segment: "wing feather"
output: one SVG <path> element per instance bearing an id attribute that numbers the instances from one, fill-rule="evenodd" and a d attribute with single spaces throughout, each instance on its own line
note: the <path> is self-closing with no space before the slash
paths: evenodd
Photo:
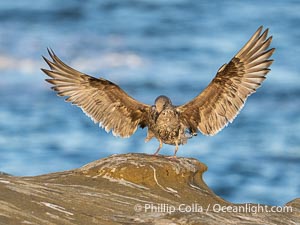
<path id="1" fill-rule="evenodd" d="M 54 86 L 51 87 L 60 96 L 67 96 L 66 101 L 70 102 L 80 107 L 86 115 L 88 115 L 95 123 L 99 123 L 99 126 L 103 127 L 107 132 L 111 131 L 115 136 L 128 137 L 132 135 L 139 126 L 143 127 L 147 126 L 147 119 L 150 106 L 139 102 L 132 98 L 117 85 L 107 80 L 100 78 L 98 79 L 80 72 L 65 64 L 56 56 L 52 50 L 47 50 L 52 60 L 53 61 L 48 60 L 47 58 L 43 57 L 46 62 L 49 66 L 51 70 L 43 69 L 41 70 L 51 78 L 45 80 Z"/>
<path id="2" fill-rule="evenodd" d="M 231 60 L 228 64 L 224 64 L 218 71 L 215 77 L 202 93 L 189 102 L 177 108 L 180 113 L 183 122 L 195 133 L 198 128 L 203 134 L 210 135 L 215 135 L 230 122 L 232 122 L 244 105 L 247 98 L 259 88 L 266 77 L 266 74 L 270 71 L 269 66 L 272 64 L 273 60 L 269 59 L 272 55 L 275 49 L 269 49 L 273 37 L 268 37 L 268 28 L 262 33 L 263 27 L 261 26 L 235 56 Z"/>

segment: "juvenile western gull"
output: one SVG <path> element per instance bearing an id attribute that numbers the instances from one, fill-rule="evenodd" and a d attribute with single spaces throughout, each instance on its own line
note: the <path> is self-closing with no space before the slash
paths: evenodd
<path id="1" fill-rule="evenodd" d="M 95 123 L 99 123 L 107 132 L 111 131 L 115 136 L 128 137 L 132 135 L 139 127 L 143 128 L 147 127 L 148 131 L 146 141 L 154 137 L 159 140 L 159 146 L 154 154 L 157 155 L 162 147 L 163 143 L 176 146 L 174 154 L 175 158 L 178 150 L 178 146 L 187 143 L 187 140 L 197 135 L 198 130 L 205 135 L 215 135 L 230 122 L 231 123 L 243 107 L 247 98 L 259 88 L 265 79 L 273 60 L 269 59 L 272 55 L 275 49 L 269 47 L 272 40 L 272 36 L 268 37 L 268 28 L 262 32 L 263 27 L 261 26 L 239 52 L 228 63 L 221 66 L 213 80 L 210 83 L 200 94 L 190 101 L 185 104 L 178 106 L 173 105 L 171 101 L 168 97 L 162 95 L 156 98 L 153 106 L 141 103 L 130 96 L 117 85 L 103 78 L 96 78 L 75 70 L 61 61 L 52 50 L 48 50 L 52 62 L 44 57 L 51 70 L 43 69 L 41 70 L 51 78 L 45 80 L 53 85 L 52 88 L 60 96 L 67 96 L 66 101 L 70 102 L 80 107 Z"/>

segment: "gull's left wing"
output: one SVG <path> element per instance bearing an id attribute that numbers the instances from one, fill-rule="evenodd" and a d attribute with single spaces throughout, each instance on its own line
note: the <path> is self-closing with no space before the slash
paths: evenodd
<path id="1" fill-rule="evenodd" d="M 272 36 L 268 38 L 268 28 L 262 34 L 262 25 L 254 34 L 241 50 L 234 56 L 228 64 L 224 64 L 218 71 L 215 77 L 202 93 L 189 102 L 183 105 L 177 107 L 177 109 L 180 113 L 182 122 L 194 132 L 199 130 L 206 135 L 214 135 L 230 122 L 232 122 L 244 105 L 247 98 L 259 88 L 265 79 L 266 74 L 270 71 L 269 66 L 272 64 L 273 60 L 269 59 L 272 55 L 275 49 L 268 49 L 272 40 Z"/>

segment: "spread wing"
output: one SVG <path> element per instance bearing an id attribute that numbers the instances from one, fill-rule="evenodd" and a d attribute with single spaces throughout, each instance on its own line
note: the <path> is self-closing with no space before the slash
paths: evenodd
<path id="1" fill-rule="evenodd" d="M 49 54 L 53 61 L 51 61 L 43 57 L 49 66 L 51 70 L 41 69 L 52 79 L 45 79 L 54 86 L 51 88 L 56 91 L 59 96 L 67 96 L 66 102 L 67 101 L 80 107 L 95 123 L 99 123 L 108 133 L 111 129 L 115 136 L 128 137 L 134 133 L 139 125 L 143 127 L 147 126 L 147 117 L 150 106 L 141 103 L 132 98 L 117 85 L 107 80 L 100 78 L 98 79 L 75 70 L 62 62 L 53 52 L 48 50 Z"/>
<path id="2" fill-rule="evenodd" d="M 268 49 L 272 41 L 272 37 L 268 37 L 268 28 L 262 34 L 262 25 L 254 34 L 241 50 L 234 56 L 228 64 L 224 64 L 218 71 L 215 77 L 202 93 L 189 102 L 178 107 L 178 109 L 181 113 L 183 122 L 194 132 L 198 129 L 204 134 L 209 135 L 213 135 L 217 133 L 230 122 L 232 122 L 244 105 L 247 98 L 259 88 L 266 77 L 266 74 L 270 71 L 269 66 L 272 64 L 273 60 L 269 59 L 273 53 L 275 49 Z"/>

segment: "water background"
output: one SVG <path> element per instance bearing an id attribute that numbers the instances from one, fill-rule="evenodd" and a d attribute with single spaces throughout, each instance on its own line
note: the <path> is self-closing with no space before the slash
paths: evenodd
<path id="1" fill-rule="evenodd" d="M 153 104 L 154 99 L 161 94 L 168 95 L 176 105 L 182 104 L 194 97 L 207 86 L 220 66 L 230 60 L 261 24 L 270 28 L 270 32 L 273 36 L 272 46 L 277 49 L 273 57 L 275 61 L 265 83 L 247 102 L 245 107 L 233 123 L 214 137 L 198 136 L 179 148 L 178 156 L 193 157 L 205 163 L 209 168 L 204 177 L 208 185 L 219 195 L 225 199 L 237 203 L 251 202 L 280 205 L 300 196 L 300 52 L 300 2 L 291 0 L 279 1 L 262 1 L 254 0 L 236 1 L 148 0 L 100 1 L 16 0 L 0 2 L 0 171 L 20 176 L 29 176 L 77 168 L 92 161 L 114 154 L 134 152 L 153 153 L 159 144 L 155 139 L 145 145 L 146 130 L 139 130 L 129 139 L 116 138 L 100 129 L 76 107 L 64 102 L 62 98 L 57 97 L 44 80 L 46 76 L 40 71 L 41 67 L 48 68 L 40 57 L 47 54 L 46 48 L 50 47 L 67 63 L 79 70 L 97 77 L 101 76 L 118 84 L 133 97 L 148 104 Z M 162 154 L 172 155 L 175 147 L 164 145 Z"/>

